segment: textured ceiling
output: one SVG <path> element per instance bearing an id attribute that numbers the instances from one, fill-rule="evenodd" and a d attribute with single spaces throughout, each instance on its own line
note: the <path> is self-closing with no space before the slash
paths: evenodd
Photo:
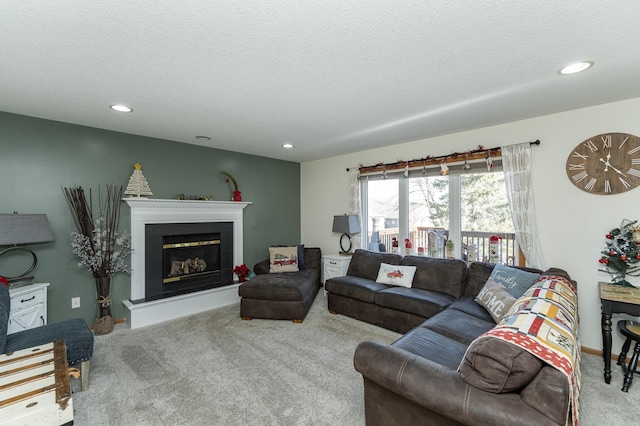
<path id="1" fill-rule="evenodd" d="M 73 0 L 43 2 L 0 0 L 0 110 L 19 114 L 300 162 L 640 96 L 640 1 L 573 0 L 395 1 L 366 0 L 264 1 L 121 1 Z M 577 60 L 595 60 L 595 67 L 581 74 L 561 77 L 557 70 Z M 136 110 L 130 114 L 115 113 L 107 108 L 112 103 L 125 103 Z M 212 141 L 198 142 L 195 135 L 208 135 Z M 296 145 L 291 151 L 280 148 L 285 141 Z"/>

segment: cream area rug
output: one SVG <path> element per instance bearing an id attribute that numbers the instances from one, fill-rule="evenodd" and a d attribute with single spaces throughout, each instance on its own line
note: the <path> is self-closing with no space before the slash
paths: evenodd
<path id="1" fill-rule="evenodd" d="M 364 425 L 363 385 L 361 375 L 353 368 L 353 354 L 358 343 L 367 339 L 391 343 L 401 335 L 342 315 L 332 315 L 327 311 L 326 298 L 321 289 L 304 323 L 298 325 L 288 321 L 262 320 L 242 321 L 239 316 L 239 305 L 232 305 L 188 317 L 134 330 L 119 325 L 111 334 L 96 337 L 89 390 L 73 394 L 75 426 L 127 425 Z M 636 378 L 628 393 L 621 392 L 622 376 L 619 365 L 612 364 L 612 384 L 606 385 L 603 379 L 603 363 L 600 357 L 583 353 L 581 361 L 582 383 L 580 398 L 580 425 L 635 425 L 640 417 L 640 377 Z M 79 387 L 79 381 L 74 380 L 74 391 Z"/>

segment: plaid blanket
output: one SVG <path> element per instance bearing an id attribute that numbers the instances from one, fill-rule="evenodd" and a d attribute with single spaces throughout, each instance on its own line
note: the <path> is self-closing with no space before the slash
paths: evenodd
<path id="1" fill-rule="evenodd" d="M 580 378 L 580 350 L 578 304 L 576 289 L 571 282 L 561 277 L 545 275 L 541 277 L 515 303 L 495 328 L 485 333 L 482 337 L 495 337 L 516 345 L 522 348 L 565 374 L 570 386 L 572 404 L 567 413 L 566 424 L 578 425 Z"/>

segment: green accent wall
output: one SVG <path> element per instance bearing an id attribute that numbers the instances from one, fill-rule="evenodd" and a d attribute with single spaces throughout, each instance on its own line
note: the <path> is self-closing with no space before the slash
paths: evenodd
<path id="1" fill-rule="evenodd" d="M 38 255 L 38 264 L 33 273 L 37 282 L 49 282 L 48 297 L 49 323 L 73 317 L 82 317 L 91 325 L 95 316 L 95 286 L 91 273 L 77 266 L 78 260 L 71 252 L 71 235 L 76 229 L 61 188 L 78 185 L 97 196 L 99 187 L 111 184 L 126 186 L 137 161 L 142 165 L 142 171 L 154 194 L 152 198 L 177 199 L 178 194 L 213 195 L 215 200 L 231 200 L 232 184 L 226 182 L 221 170 L 228 171 L 236 179 L 244 201 L 253 203 L 244 209 L 244 261 L 251 270 L 254 264 L 268 256 L 268 246 L 272 244 L 296 244 L 300 242 L 300 167 L 297 163 L 87 127 L 0 112 L 0 213 L 46 213 L 56 241 L 28 246 Z M 113 315 L 115 319 L 124 318 L 126 311 L 121 301 L 130 298 L 130 274 L 118 273 L 112 280 Z M 15 275 L 28 267 L 31 257 L 11 255 L 0 259 L 0 275 Z M 130 211 L 126 203 L 122 202 L 119 232 L 130 231 Z M 71 297 L 81 297 L 81 308 L 71 309 Z M 27 265 L 21 270 L 15 271 L 17 265 Z"/>

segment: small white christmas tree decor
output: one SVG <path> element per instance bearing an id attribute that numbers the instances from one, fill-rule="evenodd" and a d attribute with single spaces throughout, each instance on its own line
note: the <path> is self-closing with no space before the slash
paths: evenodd
<path id="1" fill-rule="evenodd" d="M 131 197 L 151 196 L 153 194 L 150 189 L 149 185 L 141 170 L 142 166 L 137 162 L 134 166 L 135 170 L 130 178 L 125 194 Z"/>

